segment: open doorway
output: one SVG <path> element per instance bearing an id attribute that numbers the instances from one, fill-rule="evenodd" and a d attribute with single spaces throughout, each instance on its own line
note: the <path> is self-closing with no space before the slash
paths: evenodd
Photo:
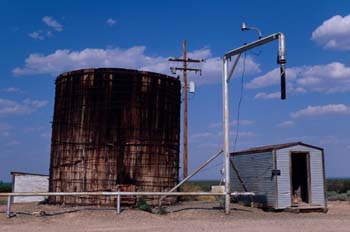
<path id="1" fill-rule="evenodd" d="M 291 178 L 292 202 L 292 206 L 298 206 L 302 204 L 308 204 L 310 199 L 309 198 L 309 187 L 308 162 L 308 158 L 309 154 L 308 153 L 296 152 L 292 152 L 291 155 Z"/>

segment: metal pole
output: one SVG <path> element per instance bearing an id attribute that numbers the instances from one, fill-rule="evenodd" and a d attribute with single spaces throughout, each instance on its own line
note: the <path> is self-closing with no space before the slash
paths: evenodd
<path id="1" fill-rule="evenodd" d="M 183 117 L 184 117 L 183 126 L 183 166 L 184 164 L 183 171 L 183 178 L 186 178 L 188 175 L 188 100 L 187 91 L 188 93 L 187 86 L 187 41 L 183 39 L 183 60 L 184 58 L 183 67 L 183 78 L 184 84 L 183 88 L 184 94 Z"/>
<path id="2" fill-rule="evenodd" d="M 119 193 L 117 196 L 117 214 L 120 214 L 120 203 L 121 197 Z"/>
<path id="3" fill-rule="evenodd" d="M 229 148 L 230 150 L 229 141 L 229 106 L 228 85 L 228 60 L 226 56 L 224 56 L 223 61 L 223 113 L 224 145 L 224 163 L 225 185 L 225 212 L 226 214 L 230 214 L 230 198 L 231 200 L 230 193 L 231 189 L 230 188 L 230 153 Z"/>
<path id="4" fill-rule="evenodd" d="M 281 74 L 281 98 L 285 100 L 285 65 L 286 61 L 285 56 L 285 36 L 281 33 L 275 33 L 248 44 L 246 44 L 240 47 L 230 51 L 224 55 L 223 60 L 223 81 L 222 79 L 223 87 L 223 119 L 224 141 L 224 154 L 225 184 L 225 213 L 228 214 L 230 213 L 230 155 L 229 129 L 229 105 L 228 86 L 229 80 L 232 75 L 237 64 L 240 56 L 243 52 L 270 42 L 274 40 L 279 39 L 279 49 L 277 62 L 280 64 Z M 237 55 L 234 65 L 229 74 L 228 72 L 228 62 L 231 57 Z"/>
<path id="5" fill-rule="evenodd" d="M 224 150 L 221 150 L 218 152 L 203 163 L 190 175 L 184 179 L 178 184 L 169 191 L 168 193 L 170 193 L 174 191 L 178 188 L 183 184 L 189 180 L 190 178 L 196 174 L 203 168 L 213 160 L 220 155 L 223 151 Z M 162 196 L 159 201 L 159 205 L 161 205 L 161 201 L 167 196 Z"/>
<path id="6" fill-rule="evenodd" d="M 11 210 L 12 196 L 8 196 L 7 209 L 6 214 L 7 218 L 10 218 L 11 216 Z"/>

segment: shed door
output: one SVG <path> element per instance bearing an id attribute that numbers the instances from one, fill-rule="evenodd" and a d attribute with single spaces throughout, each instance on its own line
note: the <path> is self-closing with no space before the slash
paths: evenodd
<path id="1" fill-rule="evenodd" d="M 280 170 L 280 175 L 275 177 L 277 177 L 277 209 L 284 209 L 290 207 L 291 207 L 291 194 L 290 189 L 291 191 L 290 185 L 291 187 L 290 174 L 290 167 L 289 150 L 283 149 L 282 150 L 278 150 L 276 153 L 276 169 Z"/>
<path id="2" fill-rule="evenodd" d="M 310 200 L 310 196 L 309 191 L 310 187 L 309 162 L 309 154 L 305 152 L 291 152 L 290 158 L 291 162 L 291 189 L 292 197 L 291 195 L 292 206 L 299 206 L 303 204 L 304 203 L 308 204 Z"/>

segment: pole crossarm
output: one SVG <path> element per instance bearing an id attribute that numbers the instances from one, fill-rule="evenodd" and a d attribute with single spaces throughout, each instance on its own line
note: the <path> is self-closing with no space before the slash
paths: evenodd
<path id="1" fill-rule="evenodd" d="M 199 63 L 204 61 L 204 59 L 193 59 L 189 58 L 185 59 L 177 58 L 169 58 L 168 61 L 182 62 L 193 63 Z"/>
<path id="2" fill-rule="evenodd" d="M 174 67 L 170 69 L 177 71 L 180 70 L 182 71 L 186 70 L 187 71 L 191 71 L 200 72 L 201 70 L 202 69 L 194 68 L 185 68 L 187 69 L 178 67 Z"/>

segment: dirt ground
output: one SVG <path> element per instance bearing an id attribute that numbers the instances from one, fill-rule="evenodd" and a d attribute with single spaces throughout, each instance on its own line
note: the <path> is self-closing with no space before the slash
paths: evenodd
<path id="1" fill-rule="evenodd" d="M 327 214 L 323 213 L 309 213 L 265 212 L 259 209 L 254 209 L 234 204 L 232 206 L 232 211 L 230 215 L 225 215 L 217 202 L 188 202 L 167 208 L 171 212 L 165 215 L 157 215 L 133 209 L 125 208 L 121 214 L 117 215 L 115 209 L 111 208 L 107 209 L 97 208 L 78 208 L 29 204 L 20 204 L 14 205 L 12 211 L 17 212 L 17 216 L 7 219 L 5 214 L 6 206 L 0 206 L 0 231 L 71 231 L 187 231 L 257 231 L 261 232 L 304 231 L 343 231 L 350 232 L 350 206 L 349 202 L 329 202 L 329 210 Z M 45 211 L 47 216 L 37 216 L 30 214 L 35 211 Z"/>

